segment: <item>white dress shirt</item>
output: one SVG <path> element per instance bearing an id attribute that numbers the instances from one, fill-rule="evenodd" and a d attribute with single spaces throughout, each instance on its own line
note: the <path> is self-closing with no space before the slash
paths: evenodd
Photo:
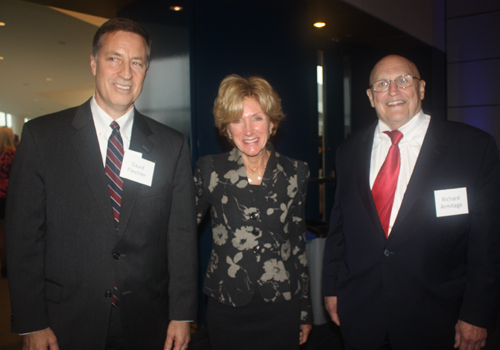
<path id="1" fill-rule="evenodd" d="M 114 120 L 99 106 L 95 100 L 95 94 L 90 101 L 91 109 L 98 140 L 104 167 L 105 167 L 108 142 L 108 140 L 112 132 L 110 125 Z M 120 132 L 123 142 L 124 153 L 129 149 L 135 108 L 131 108 L 130 110 L 116 120 L 120 127 Z"/>
<path id="2" fill-rule="evenodd" d="M 398 129 L 404 136 L 399 143 L 401 165 L 389 225 L 388 234 L 389 236 L 399 211 L 408 184 L 412 175 L 431 117 L 420 111 L 406 124 Z M 370 168 L 370 190 L 372 188 L 378 173 L 386 158 L 390 147 L 392 144 L 390 137 L 383 132 L 392 130 L 380 120 L 376 126 L 372 150 Z"/>

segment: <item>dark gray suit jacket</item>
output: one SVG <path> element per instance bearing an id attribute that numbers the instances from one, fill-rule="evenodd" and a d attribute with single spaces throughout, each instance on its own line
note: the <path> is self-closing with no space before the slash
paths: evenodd
<path id="1" fill-rule="evenodd" d="M 325 295 L 338 297 L 338 312 L 345 341 L 356 349 L 377 348 L 388 334 L 393 349 L 415 350 L 452 349 L 454 342 L 454 326 L 459 319 L 477 326 L 486 327 L 493 325 L 498 314 L 500 299 L 500 164 L 497 146 L 491 136 L 475 128 L 462 124 L 431 119 L 423 144 L 390 236 L 386 239 L 375 207 L 369 184 L 369 171 L 375 124 L 350 138 L 338 149 L 336 198 L 331 220 L 331 228 L 326 241 L 323 285 Z M 437 217 L 434 196 L 436 190 L 462 188 L 467 190 L 469 214 Z"/>
<path id="2" fill-rule="evenodd" d="M 62 350 L 104 349 L 111 307 L 110 292 L 116 282 L 120 291 L 120 312 L 126 349 L 162 349 L 169 320 L 192 320 L 196 317 L 197 279 L 197 244 L 194 193 L 189 149 L 183 135 L 135 111 L 130 148 L 156 164 L 151 187 L 125 179 L 119 228 L 115 230 L 108 188 L 89 101 L 81 106 L 31 120 L 24 127 L 21 143 L 13 165 L 9 187 L 7 217 L 7 247 L 10 289 L 12 301 L 12 331 L 24 333 L 51 327 L 57 337 Z"/>

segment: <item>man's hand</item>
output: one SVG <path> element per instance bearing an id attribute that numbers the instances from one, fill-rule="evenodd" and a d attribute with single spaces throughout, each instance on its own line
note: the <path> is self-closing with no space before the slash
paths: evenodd
<path id="1" fill-rule="evenodd" d="M 470 324 L 463 321 L 459 320 L 455 327 L 456 332 L 455 337 L 455 342 L 454 347 L 460 350 L 478 350 L 486 345 L 487 331 L 485 328 L 478 327 Z"/>
<path id="2" fill-rule="evenodd" d="M 176 321 L 172 320 L 169 324 L 167 331 L 167 335 L 164 347 L 164 350 L 186 350 L 188 346 L 190 339 L 190 322 Z"/>
<path id="3" fill-rule="evenodd" d="M 312 328 L 312 325 L 310 324 L 301 324 L 300 327 L 300 332 L 299 345 L 306 343 L 310 332 Z"/>
<path id="4" fill-rule="evenodd" d="M 329 314 L 333 322 L 339 326 L 340 326 L 340 322 L 339 317 L 337 311 L 337 297 L 335 296 L 326 296 L 324 299 L 325 307 Z"/>
<path id="5" fill-rule="evenodd" d="M 23 350 L 59 350 L 56 336 L 50 328 L 46 328 L 46 329 L 39 331 L 34 332 L 29 334 L 23 335 Z"/>

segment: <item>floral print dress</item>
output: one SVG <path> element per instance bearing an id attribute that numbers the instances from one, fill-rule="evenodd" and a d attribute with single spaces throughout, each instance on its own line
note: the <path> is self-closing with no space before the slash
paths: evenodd
<path id="1" fill-rule="evenodd" d="M 305 217 L 305 204 L 309 174 L 307 163 L 295 160 L 281 155 L 275 151 L 272 145 L 268 144 L 267 149 L 271 152 L 261 185 L 249 185 L 242 157 L 236 147 L 227 153 L 202 157 L 198 160 L 194 178 L 196 189 L 197 219 L 199 224 L 209 207 L 212 220 L 213 244 L 204 284 L 204 293 L 214 298 L 221 303 L 236 307 L 246 305 L 251 301 L 255 288 L 259 288 L 259 292 L 266 302 L 282 302 L 290 300 L 294 295 L 299 295 L 301 304 L 301 324 L 312 324 L 311 304 L 309 292 L 309 277 L 307 263 L 305 234 L 306 230 Z"/>

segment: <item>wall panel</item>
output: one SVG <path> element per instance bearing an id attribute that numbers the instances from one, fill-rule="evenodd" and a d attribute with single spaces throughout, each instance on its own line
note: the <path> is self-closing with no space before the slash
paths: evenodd
<path id="1" fill-rule="evenodd" d="M 499 82 L 500 72 L 500 58 L 496 59 L 449 64 L 448 67 L 448 107 L 470 106 L 489 105 L 500 104 L 500 86 Z"/>
<path id="2" fill-rule="evenodd" d="M 497 40 L 492 42 L 492 36 L 500 36 L 500 11 L 452 19 L 448 20 L 447 52 L 448 56 L 448 62 L 456 62 L 489 58 L 500 58 L 500 46 Z"/>
<path id="3" fill-rule="evenodd" d="M 465 16 L 473 14 L 498 10 L 500 9 L 500 2 L 497 0 L 480 0 L 476 1 L 470 0 L 447 0 L 446 4 L 447 12 L 447 18 L 461 16 Z"/>
<path id="4" fill-rule="evenodd" d="M 485 131 L 493 135 L 500 145 L 500 106 L 488 106 L 486 107 L 476 107 L 454 108 L 450 108 L 448 111 L 449 120 L 456 121 L 472 125 Z M 497 116 L 493 118 L 490 116 Z"/>

